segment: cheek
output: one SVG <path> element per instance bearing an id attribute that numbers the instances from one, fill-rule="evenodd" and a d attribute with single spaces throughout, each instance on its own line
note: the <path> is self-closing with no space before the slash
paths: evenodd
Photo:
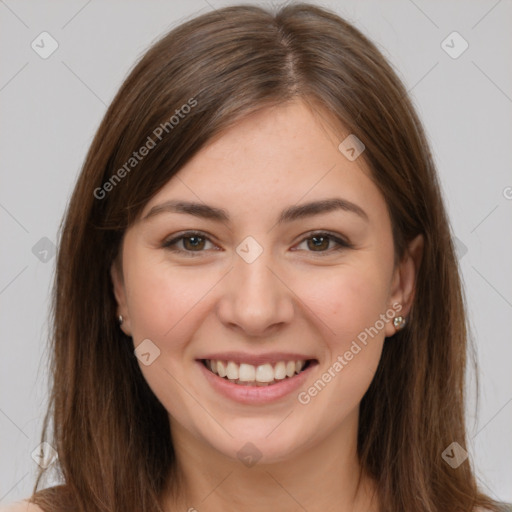
<path id="1" fill-rule="evenodd" d="M 385 323 L 380 316 L 386 314 L 388 293 L 386 277 L 381 268 L 360 265 L 342 268 L 319 280 L 317 275 L 316 284 L 303 289 L 305 302 L 318 320 L 315 325 L 323 334 L 323 339 L 326 356 L 315 380 L 309 388 L 303 390 L 299 400 L 301 404 L 307 404 L 312 415 L 321 415 L 326 408 L 331 411 L 329 425 L 335 425 L 357 407 L 372 381 L 379 363 L 385 338 Z"/>
<path id="2" fill-rule="evenodd" d="M 218 276 L 199 272 L 194 267 L 174 269 L 167 262 L 146 256 L 137 259 L 135 250 L 126 269 L 127 294 L 133 341 L 135 346 L 149 338 L 160 350 L 158 357 L 149 366 L 139 363 L 143 376 L 151 389 L 167 410 L 189 429 L 194 428 L 188 412 L 195 405 L 187 400 L 188 394 L 184 393 L 181 384 L 194 361 L 188 356 L 189 342 L 195 330 L 199 328 L 204 306 L 202 299 L 218 280 Z"/>
<path id="3" fill-rule="evenodd" d="M 370 263 L 365 266 L 361 260 L 357 265 L 340 266 L 336 269 L 330 269 L 323 274 L 317 273 L 308 278 L 302 280 L 302 284 L 297 284 L 301 289 L 300 296 L 308 307 L 324 324 L 326 333 L 333 344 L 344 343 L 349 337 L 355 337 L 360 332 L 374 325 L 387 308 L 387 299 L 389 294 L 387 274 L 384 269 Z"/>
<path id="4" fill-rule="evenodd" d="M 325 378 L 334 384 L 329 384 L 330 391 L 322 395 L 335 403 L 341 402 L 347 407 L 347 397 L 353 397 L 353 406 L 360 400 L 368 387 L 378 366 L 385 337 L 385 321 L 380 317 L 388 311 L 389 280 L 387 267 L 369 256 L 359 258 L 355 263 L 329 270 L 321 279 L 318 274 L 304 283 L 302 290 L 304 301 L 318 319 L 317 326 L 323 334 L 326 356 L 322 371 L 331 373 Z"/>
<path id="5" fill-rule="evenodd" d="M 146 338 L 154 340 L 161 348 L 167 351 L 175 351 L 182 348 L 179 340 L 186 339 L 188 329 L 193 325 L 196 329 L 200 325 L 194 320 L 201 309 L 201 301 L 208 293 L 218 280 L 218 276 L 213 272 L 200 272 L 197 268 L 191 267 L 174 268 L 160 258 L 149 258 L 146 254 L 144 258 L 133 257 L 126 270 L 127 278 L 127 296 L 133 337 L 135 344 Z"/>

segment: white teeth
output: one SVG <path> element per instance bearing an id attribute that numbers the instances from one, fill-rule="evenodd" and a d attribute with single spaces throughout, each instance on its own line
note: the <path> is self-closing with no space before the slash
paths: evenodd
<path id="1" fill-rule="evenodd" d="M 286 363 L 286 374 L 288 377 L 292 377 L 294 375 L 296 366 L 294 361 L 290 361 Z"/>
<path id="2" fill-rule="evenodd" d="M 252 365 L 241 363 L 239 369 L 239 379 L 243 381 L 250 382 L 254 382 L 256 379 L 256 370 L 254 366 Z"/>
<path id="3" fill-rule="evenodd" d="M 279 362 L 275 365 L 274 372 L 274 378 L 277 380 L 281 380 L 285 378 L 286 378 L 286 364 L 283 362 Z"/>
<path id="4" fill-rule="evenodd" d="M 227 365 L 226 371 L 228 379 L 233 380 L 238 380 L 239 376 L 239 367 L 234 362 L 230 361 L 229 361 Z"/>
<path id="5" fill-rule="evenodd" d="M 226 377 L 227 374 L 225 366 L 223 362 L 224 361 L 217 361 L 216 367 L 217 365 L 217 371 L 216 373 L 221 377 Z"/>
<path id="6" fill-rule="evenodd" d="M 259 365 L 256 370 L 256 378 L 255 380 L 259 382 L 264 383 L 272 382 L 274 379 L 274 371 L 271 365 L 267 363 L 268 364 Z"/>
<path id="7" fill-rule="evenodd" d="M 269 363 L 262 364 L 257 366 L 245 363 L 238 364 L 232 361 L 212 360 L 205 360 L 206 366 L 214 373 L 229 380 L 238 384 L 245 384 L 263 386 L 271 384 L 276 381 L 285 379 L 286 377 L 290 378 L 302 371 L 307 361 L 302 360 L 292 361 L 279 361 L 273 366 Z"/>

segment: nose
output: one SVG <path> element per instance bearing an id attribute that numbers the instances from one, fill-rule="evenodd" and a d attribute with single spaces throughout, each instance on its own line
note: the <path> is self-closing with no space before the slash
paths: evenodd
<path id="1" fill-rule="evenodd" d="M 291 322 L 294 314 L 294 294 L 286 285 L 286 279 L 273 259 L 270 251 L 264 251 L 256 260 L 249 263 L 237 254 L 234 255 L 233 268 L 226 277 L 225 290 L 219 301 L 217 312 L 221 321 L 227 326 L 241 330 L 245 336 L 258 337 L 269 335 L 279 328 Z"/>

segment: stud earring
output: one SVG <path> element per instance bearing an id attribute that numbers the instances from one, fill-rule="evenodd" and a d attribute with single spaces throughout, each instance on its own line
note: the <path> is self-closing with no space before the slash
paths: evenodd
<path id="1" fill-rule="evenodd" d="M 118 318 L 119 325 L 120 325 L 123 323 L 123 319 L 124 320 L 122 315 L 119 315 Z"/>
<path id="2" fill-rule="evenodd" d="M 406 324 L 406 318 L 402 316 L 398 316 L 393 319 L 393 324 L 397 330 L 401 330 Z"/>

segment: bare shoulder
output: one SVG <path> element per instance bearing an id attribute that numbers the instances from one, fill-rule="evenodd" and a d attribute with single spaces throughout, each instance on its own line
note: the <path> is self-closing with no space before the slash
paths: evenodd
<path id="1" fill-rule="evenodd" d="M 33 503 L 29 503 L 26 499 L 22 501 L 20 501 L 5 505 L 0 505 L 0 512 L 43 512 L 41 508 Z"/>

